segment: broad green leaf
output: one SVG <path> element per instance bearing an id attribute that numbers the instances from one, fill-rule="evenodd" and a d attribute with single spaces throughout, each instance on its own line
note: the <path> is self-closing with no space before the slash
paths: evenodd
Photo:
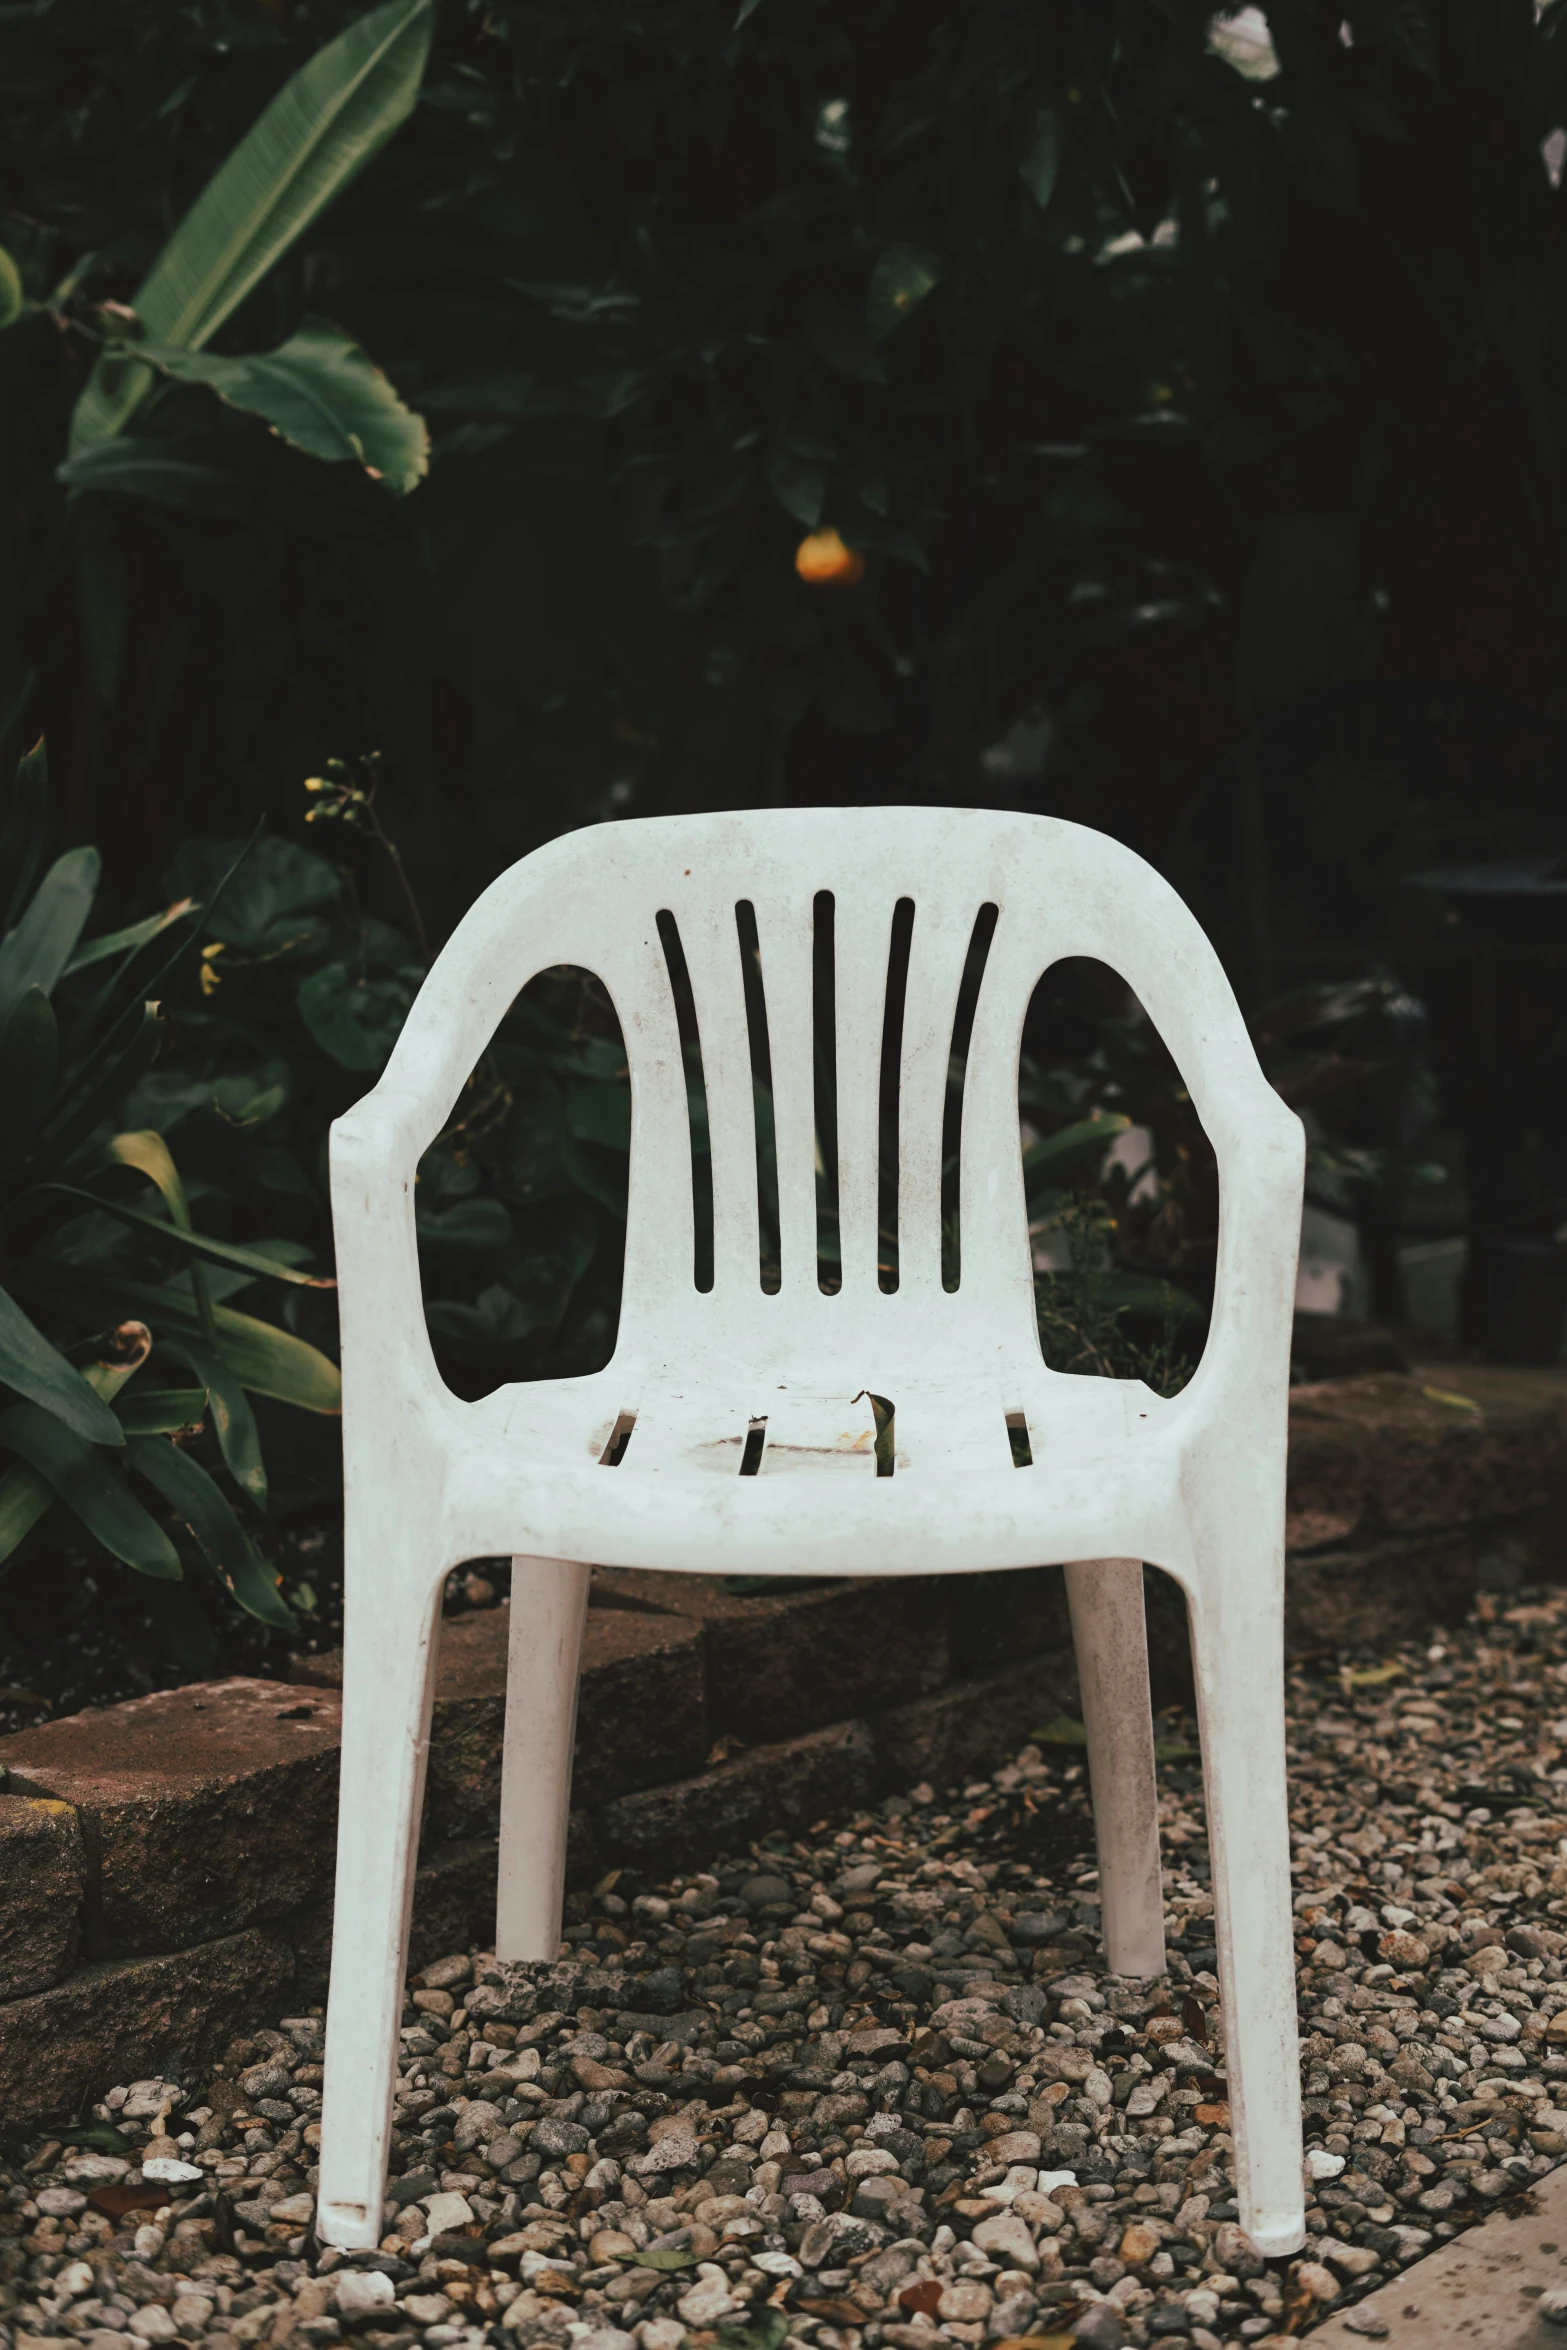
<path id="1" fill-rule="evenodd" d="M 260 416 L 280 437 L 310 456 L 329 462 L 356 461 L 400 495 L 413 488 L 428 470 L 429 436 L 422 419 L 403 404 L 388 378 L 344 332 L 324 320 L 306 317 L 289 341 L 272 351 L 248 356 L 230 356 L 163 345 L 137 345 L 138 357 L 178 381 L 208 385 L 227 405 Z"/>
<path id="2" fill-rule="evenodd" d="M 594 1142 L 619 1151 L 630 1150 L 631 1098 L 629 1084 L 611 1081 L 573 1087 L 567 1097 L 565 1111 L 567 1129 L 577 1140 Z"/>
<path id="3" fill-rule="evenodd" d="M 20 997 L 0 1031 L 0 1099 L 5 1105 L 4 1125 L 0 1127 L 0 1157 L 13 1162 L 24 1155 L 53 1088 L 58 1062 L 58 1029 L 51 1000 L 41 987 L 33 985 Z"/>
<path id="4" fill-rule="evenodd" d="M 335 1286 L 333 1278 L 300 1271 L 276 1256 L 240 1245 L 218 1241 L 177 1222 L 172 1223 L 131 1208 L 127 1204 L 74 1185 L 51 1183 L 38 1186 L 25 1197 L 56 1196 L 71 1198 L 130 1227 L 150 1232 L 169 1244 L 225 1268 L 243 1271 L 247 1276 L 275 1278 L 294 1286 L 327 1290 Z"/>
<path id="5" fill-rule="evenodd" d="M 296 943 L 317 943 L 324 934 L 320 915 L 337 902 L 343 888 L 339 875 L 325 858 L 277 835 L 265 834 L 250 843 L 205 838 L 183 841 L 175 856 L 166 883 L 177 892 L 187 891 L 204 901 L 202 934 L 250 955 L 274 957 Z"/>
<path id="6" fill-rule="evenodd" d="M 419 974 L 411 969 L 401 976 L 373 977 L 362 974 L 347 962 L 334 961 L 319 968 L 300 983 L 297 1001 L 302 1018 L 319 1045 L 341 1066 L 355 1072 L 380 1072 L 390 1055 L 414 998 Z"/>
<path id="7" fill-rule="evenodd" d="M 1047 105 L 1041 105 L 1036 112 L 1032 141 L 1019 164 L 1019 174 L 1042 212 L 1049 204 L 1057 182 L 1061 159 L 1060 126 L 1055 110 Z"/>
<path id="8" fill-rule="evenodd" d="M 769 454 L 766 467 L 767 478 L 775 496 L 786 511 L 808 529 L 814 529 L 821 520 L 826 494 L 826 473 L 823 466 L 786 446 L 778 446 Z"/>
<path id="9" fill-rule="evenodd" d="M 867 325 L 874 340 L 881 341 L 918 308 L 938 284 L 942 270 L 936 256 L 901 243 L 888 248 L 878 260 L 872 273 L 867 304 Z"/>
<path id="10" fill-rule="evenodd" d="M 26 306 L 23 282 L 15 260 L 7 250 L 0 246 L 0 332 L 13 325 Z"/>
<path id="11" fill-rule="evenodd" d="M 444 380 L 437 384 L 421 388 L 419 395 L 422 408 L 428 411 L 454 411 L 470 417 L 512 418 L 523 414 L 537 385 L 537 377 L 519 369 L 496 367 Z"/>
<path id="12" fill-rule="evenodd" d="M 1156 1276 L 1110 1271 L 1103 1276 L 1103 1292 L 1108 1304 L 1117 1312 L 1169 1313 L 1177 1319 L 1188 1319 L 1201 1314 L 1202 1308 L 1191 1294 Z"/>
<path id="13" fill-rule="evenodd" d="M 169 1351 L 188 1362 L 204 1382 L 223 1459 L 238 1484 L 262 1512 L 266 1509 L 268 1493 L 267 1476 L 255 1416 L 237 1374 L 212 1349 L 189 1340 L 169 1341 Z"/>
<path id="14" fill-rule="evenodd" d="M 218 170 L 166 243 L 132 302 L 147 342 L 199 350 L 299 237 L 353 180 L 415 107 L 434 23 L 434 0 L 389 0 L 356 20 L 297 71 Z M 101 358 L 75 407 L 70 444 L 77 451 L 120 432 L 154 379 L 144 363 Z"/>
<path id="15" fill-rule="evenodd" d="M 416 1233 L 422 1242 L 439 1246 L 489 1251 L 505 1246 L 512 1236 L 512 1220 L 501 1202 L 491 1197 L 456 1200 L 449 1205 L 416 1212 Z"/>
<path id="16" fill-rule="evenodd" d="M 64 967 L 66 976 L 110 958 L 135 952 L 158 937 L 176 922 L 199 910 L 194 900 L 187 897 L 171 905 L 163 911 L 125 928 L 79 944 Z"/>
<path id="17" fill-rule="evenodd" d="M 233 521 L 246 518 L 255 502 L 252 487 L 243 477 L 214 464 L 180 453 L 152 439 L 119 441 L 99 440 L 80 448 L 56 468 L 56 479 L 73 492 L 104 491 L 142 498 L 150 502 Z M 137 375 L 151 382 L 150 370 L 140 369 Z M 92 389 L 90 383 L 82 397 L 85 401 Z"/>
<path id="18" fill-rule="evenodd" d="M 1043 1179 L 1052 1179 L 1071 1162 L 1093 1151 L 1102 1152 L 1119 1135 L 1129 1130 L 1131 1118 L 1118 1113 L 1097 1113 L 1087 1119 L 1080 1120 L 1029 1146 L 1023 1155 L 1022 1165 L 1026 1184 L 1031 1191 Z"/>
<path id="19" fill-rule="evenodd" d="M 0 1379 L 56 1419 L 79 1439 L 91 1444 L 120 1446 L 124 1435 L 113 1413 L 80 1372 L 43 1337 L 6 1291 L 0 1288 Z"/>
<path id="20" fill-rule="evenodd" d="M 563 1171 L 574 1188 L 608 1209 L 623 1220 L 627 1211 L 627 1176 L 623 1169 L 601 1170 L 589 1154 L 579 1147 L 568 1132 L 559 1137 L 560 1160 Z"/>
<path id="21" fill-rule="evenodd" d="M 675 2273 L 697 2264 L 698 2255 L 689 2251 L 672 2248 L 638 2250 L 629 2256 L 633 2264 L 662 2273 Z"/>
<path id="22" fill-rule="evenodd" d="M 200 1465 L 165 1437 L 132 1435 L 127 1448 L 130 1467 L 154 1487 L 188 1527 L 207 1558 L 245 1610 L 262 1621 L 287 1630 L 297 1630 L 297 1621 L 279 1595 L 275 1578 L 256 1553 L 248 1533 L 215 1482 Z"/>
<path id="23" fill-rule="evenodd" d="M 265 1395 L 327 1416 L 341 1411 L 341 1381 L 338 1369 L 317 1349 L 291 1333 L 218 1304 L 212 1310 L 222 1357 L 249 1393 Z M 104 1277 L 100 1288 L 152 1314 L 161 1339 L 172 1334 L 204 1337 L 190 1297 L 115 1274 Z"/>
<path id="24" fill-rule="evenodd" d="M 857 380 L 881 384 L 887 382 L 886 367 L 870 341 L 863 307 L 850 296 L 828 295 L 814 299 L 807 310 L 806 329 L 811 344 L 829 365 Z"/>
<path id="25" fill-rule="evenodd" d="M 50 868 L 17 925 L 0 945 L 0 1017 L 5 1017 L 29 987 L 38 986 L 49 996 L 69 963 L 89 915 L 98 884 L 101 862 L 95 849 L 86 847 L 67 852 Z"/>
<path id="26" fill-rule="evenodd" d="M 130 1568 L 158 1579 L 181 1580 L 180 1560 L 167 1537 L 134 1496 L 118 1468 L 46 1410 L 33 1403 L 17 1403 L 0 1412 L 0 1441 L 43 1478 L 106 1549 Z M 116 1434 L 125 1441 L 116 1421 Z"/>
<path id="27" fill-rule="evenodd" d="M 170 1434 L 199 1427 L 204 1420 L 207 1403 L 207 1391 L 204 1386 L 192 1388 L 139 1388 L 117 1405 L 117 1415 L 127 1435 Z"/>
<path id="28" fill-rule="evenodd" d="M 58 1498 L 55 1487 L 35 1469 L 19 1461 L 0 1475 L 0 1565 L 9 1557 Z M 144 1324 L 126 1323 L 112 1334 L 117 1347 L 113 1356 L 84 1366 L 80 1374 L 90 1389 L 108 1403 L 144 1363 L 151 1348 L 151 1335 Z"/>

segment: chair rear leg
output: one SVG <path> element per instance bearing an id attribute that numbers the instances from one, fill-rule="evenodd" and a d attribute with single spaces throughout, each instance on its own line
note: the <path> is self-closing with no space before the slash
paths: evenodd
<path id="1" fill-rule="evenodd" d="M 1165 1971 L 1165 1955 L 1157 1793 L 1141 1561 L 1126 1558 L 1068 1563 L 1065 1576 L 1083 1709 L 1098 1854 L 1106 1957 L 1111 1972 L 1126 1977 L 1152 1977 Z"/>
<path id="2" fill-rule="evenodd" d="M 1265 2257 L 1295 2252 L 1305 2242 L 1300 2085 L 1291 1899 L 1285 1738 L 1282 1573 L 1271 1596 L 1263 1573 L 1218 1575 L 1189 1601 L 1202 1752 L 1239 2222 Z"/>
<path id="3" fill-rule="evenodd" d="M 318 2233 L 326 2242 L 351 2250 L 378 2245 L 395 2075 L 395 2063 L 440 1631 L 441 1578 L 413 1596 L 396 1576 L 356 1581 L 351 1572 L 345 1617 L 343 1718 L 337 1865 L 324 2079 Z"/>
<path id="4" fill-rule="evenodd" d="M 513 1565 L 502 1780 L 496 1954 L 503 1959 L 552 1960 L 559 1954 L 579 1670 L 591 1575 L 589 1566 L 561 1560 L 516 1556 Z"/>

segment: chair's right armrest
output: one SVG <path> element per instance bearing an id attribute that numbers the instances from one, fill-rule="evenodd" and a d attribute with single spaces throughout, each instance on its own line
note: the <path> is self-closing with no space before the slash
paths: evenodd
<path id="1" fill-rule="evenodd" d="M 1284 1440 L 1304 1181 L 1305 1135 L 1300 1119 L 1267 1087 L 1261 1087 L 1248 1107 L 1242 1127 L 1221 1156 L 1220 1226 L 1213 1313 L 1203 1359 L 1188 1391 L 1193 1405 L 1212 1416 L 1238 1467 L 1248 1445 L 1269 1449 Z"/>

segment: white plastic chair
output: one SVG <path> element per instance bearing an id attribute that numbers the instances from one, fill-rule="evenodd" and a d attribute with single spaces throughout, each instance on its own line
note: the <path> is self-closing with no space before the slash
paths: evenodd
<path id="1" fill-rule="evenodd" d="M 1222 967 L 1176 893 L 1126 848 L 1079 826 L 1013 814 L 909 808 L 739 813 L 609 824 L 562 837 L 509 870 L 476 902 L 432 968 L 381 1082 L 333 1128 L 332 1173 L 341 1308 L 347 1525 L 342 1785 L 319 2198 L 319 2233 L 344 2248 L 377 2243 L 443 1580 L 464 1559 L 514 1552 L 497 1943 L 502 1957 L 558 1954 L 577 1670 L 590 1561 L 675 1571 L 905 1576 L 1064 1563 L 1081 1680 L 1110 1969 L 1145 1977 L 1164 1968 L 1156 1793 L 1140 1560 L 1164 1568 L 1186 1591 L 1198 1694 L 1240 2221 L 1261 2252 L 1284 2255 L 1304 2241 L 1284 1740 L 1282 1602 L 1287 1373 L 1303 1172 L 1303 1131 L 1263 1078 Z M 632 1076 L 631 1167 L 622 1310 L 613 1362 L 594 1376 L 510 1386 L 463 1403 L 437 1377 L 423 1314 L 414 1226 L 415 1173 L 507 1007 L 535 973 L 563 964 L 596 971 L 616 1004 Z M 1017 1082 L 1021 1022 L 1041 970 L 1070 955 L 1102 958 L 1126 978 L 1172 1050 L 1218 1158 L 1222 1197 L 1214 1315 L 1201 1366 L 1172 1401 L 1141 1384 L 1056 1373 L 1040 1357 L 1021 1166 Z M 819 1280 L 812 937 L 832 920 L 841 1288 Z M 878 1118 L 890 946 L 899 900 L 913 901 L 899 1068 L 895 1290 L 878 1276 Z M 995 909 L 961 1096 L 960 1285 L 944 1287 L 941 1238 L 942 1121 L 960 982 L 983 909 Z M 752 1051 L 738 922 L 754 912 L 775 1114 L 781 1287 L 762 1288 Z M 687 1081 L 665 938 L 673 918 L 694 998 L 711 1136 L 713 1274 L 698 1290 Z M 876 1460 L 872 1396 L 893 1405 L 894 1460 Z"/>

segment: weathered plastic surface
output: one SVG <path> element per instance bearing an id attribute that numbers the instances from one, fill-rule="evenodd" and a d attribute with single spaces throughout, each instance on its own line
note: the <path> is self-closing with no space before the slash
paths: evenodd
<path id="1" fill-rule="evenodd" d="M 1186 1590 L 1199 1701 L 1241 2224 L 1269 2255 L 1299 2248 L 1303 2222 L 1284 1749 L 1282 1600 L 1287 1375 L 1303 1173 L 1303 1130 L 1264 1080 L 1219 960 L 1176 893 L 1124 846 L 1061 821 L 982 811 L 847 809 L 726 814 L 602 825 L 557 839 L 501 877 L 474 905 L 432 968 L 382 1080 L 332 1131 L 333 1198 L 341 1295 L 347 1552 L 342 1800 L 319 2213 L 321 2235 L 348 2248 L 377 2242 L 442 1577 L 470 1557 L 517 1553 L 500 1908 L 503 1955 L 555 1955 L 585 1562 L 681 1571 L 879 1575 L 1066 1564 L 1083 1680 L 1111 1965 L 1157 1972 L 1164 1959 L 1147 1667 L 1135 1561 L 1154 1562 Z M 458 1400 L 437 1377 L 423 1315 L 414 1227 L 415 1173 L 507 1007 L 532 976 L 562 963 L 595 970 L 615 1000 L 632 1076 L 631 1167 L 623 1303 L 615 1357 L 603 1373 Z M 1049 1369 L 1037 1335 L 1019 1139 L 1017 1069 L 1023 1015 L 1040 972 L 1064 956 L 1097 956 L 1125 976 L 1172 1050 L 1218 1158 L 1222 1199 L 1214 1315 L 1202 1363 L 1180 1396 Z M 824 1289 L 818 1255 L 813 933 L 831 919 L 841 1286 Z M 762 1288 L 752 1054 L 736 914 L 754 908 L 775 1118 L 781 1285 Z M 941 1240 L 942 1120 L 960 979 L 984 908 L 995 908 L 962 1090 L 959 1286 L 944 1287 Z M 698 1290 L 687 1080 L 659 914 L 675 923 L 694 995 L 711 1138 L 714 1276 Z M 896 1289 L 879 1273 L 879 1108 L 890 945 L 899 899 L 914 905 L 898 1068 Z M 893 1440 L 878 1469 L 873 1396 L 893 1406 Z M 1032 1457 L 1016 1466 L 1009 1417 Z"/>

